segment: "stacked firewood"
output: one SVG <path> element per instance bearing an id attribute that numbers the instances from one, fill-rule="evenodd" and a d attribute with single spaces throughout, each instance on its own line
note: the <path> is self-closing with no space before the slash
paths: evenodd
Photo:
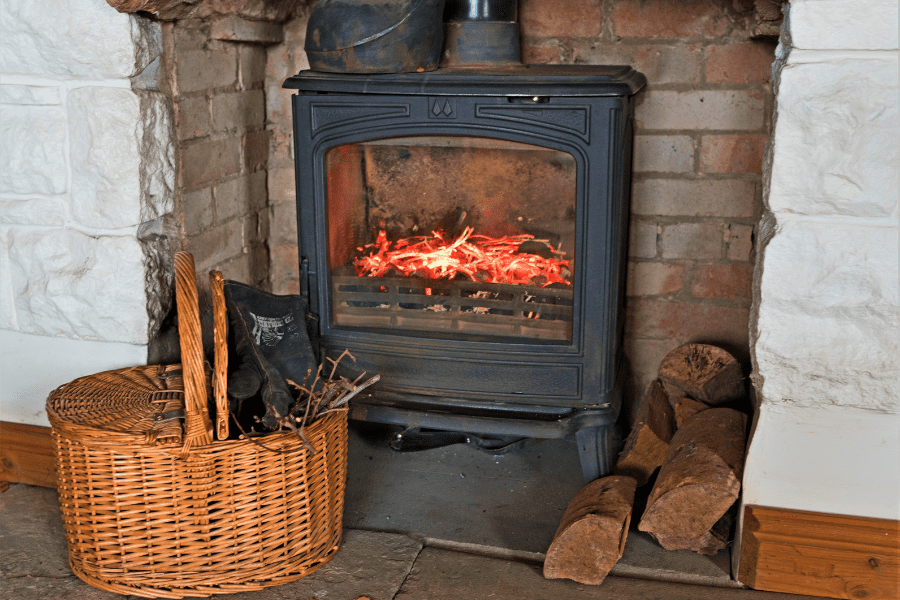
<path id="1" fill-rule="evenodd" d="M 733 356 L 719 347 L 690 343 L 669 353 L 660 365 L 658 378 L 649 386 L 631 432 L 618 459 L 613 475 L 589 483 L 571 500 L 545 558 L 544 575 L 548 578 L 566 578 L 588 584 L 600 584 L 622 555 L 632 515 L 636 491 L 656 476 L 637 528 L 649 533 L 667 550 L 685 549 L 714 555 L 728 543 L 740 490 L 747 434 L 746 393 L 741 366 Z"/>

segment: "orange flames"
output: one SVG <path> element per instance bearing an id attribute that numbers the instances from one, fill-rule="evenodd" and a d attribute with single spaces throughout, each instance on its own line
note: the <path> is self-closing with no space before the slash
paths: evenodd
<path id="1" fill-rule="evenodd" d="M 523 243 L 534 240 L 534 236 L 525 234 L 495 238 L 474 234 L 474 229 L 468 226 L 460 236 L 451 242 L 444 241 L 443 232 L 433 232 L 431 237 L 417 237 L 402 239 L 393 244 L 388 239 L 385 231 L 380 231 L 376 242 L 356 249 L 361 252 L 369 250 L 369 254 L 355 259 L 354 265 L 359 276 L 381 277 L 394 272 L 410 277 L 415 276 L 433 279 L 451 279 L 462 275 L 473 281 L 538 286 L 545 287 L 555 283 L 570 285 L 569 261 L 556 257 L 565 255 L 543 240 L 554 257 L 548 258 L 535 254 L 519 252 L 519 248 Z"/>

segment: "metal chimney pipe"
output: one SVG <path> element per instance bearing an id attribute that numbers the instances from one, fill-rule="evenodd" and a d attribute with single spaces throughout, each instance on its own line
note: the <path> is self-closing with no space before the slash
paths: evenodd
<path id="1" fill-rule="evenodd" d="M 505 67 L 521 65 L 517 5 L 517 0 L 447 0 L 444 12 L 444 49 L 441 66 L 446 68 L 467 67 Z"/>

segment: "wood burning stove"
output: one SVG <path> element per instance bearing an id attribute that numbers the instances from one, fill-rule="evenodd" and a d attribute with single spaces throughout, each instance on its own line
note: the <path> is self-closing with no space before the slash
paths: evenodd
<path id="1" fill-rule="evenodd" d="M 357 75 L 304 71 L 286 81 L 285 86 L 296 91 L 293 102 L 302 293 L 307 294 L 314 317 L 310 335 L 321 356 L 335 358 L 348 348 L 356 359 L 353 369 L 382 375 L 373 397 L 355 402 L 350 418 L 415 427 L 495 436 L 576 437 L 586 479 L 591 480 L 611 470 L 613 428 L 621 403 L 621 349 L 634 94 L 646 80 L 628 66 L 518 66 L 501 68 L 453 68 L 424 73 Z"/>

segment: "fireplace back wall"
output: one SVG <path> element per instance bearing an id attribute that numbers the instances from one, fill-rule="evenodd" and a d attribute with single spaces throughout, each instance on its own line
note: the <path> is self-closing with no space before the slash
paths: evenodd
<path id="1" fill-rule="evenodd" d="M 553 64 L 629 64 L 647 76 L 648 86 L 637 95 L 625 339 L 625 350 L 631 369 L 630 396 L 639 395 L 654 376 L 662 356 L 681 343 L 700 341 L 721 344 L 745 360 L 747 354 L 754 229 L 760 211 L 762 150 L 768 137 L 771 100 L 770 68 L 774 55 L 776 29 L 758 20 L 752 1 L 700 0 L 673 2 L 669 0 L 520 0 L 523 62 Z M 269 47 L 266 80 L 267 120 L 271 143 L 268 163 L 270 286 L 277 293 L 297 292 L 297 243 L 290 93 L 280 88 L 286 75 L 308 67 L 302 50 L 307 19 L 305 13 L 284 24 L 284 43 Z"/>

